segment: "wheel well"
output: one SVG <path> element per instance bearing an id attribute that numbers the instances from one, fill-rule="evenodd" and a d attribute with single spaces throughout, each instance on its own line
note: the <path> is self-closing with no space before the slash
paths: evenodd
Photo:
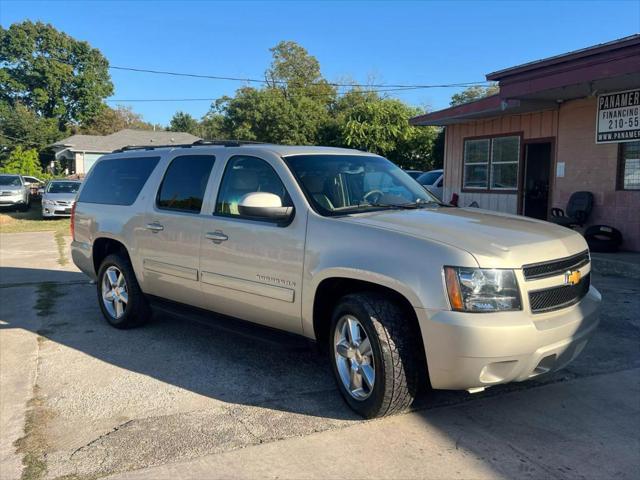
<path id="1" fill-rule="evenodd" d="M 101 264 L 108 255 L 116 253 L 120 254 L 129 260 L 129 256 L 126 247 L 119 241 L 109 238 L 99 238 L 93 241 L 92 255 L 93 257 L 94 270 L 97 274 Z"/>
<path id="2" fill-rule="evenodd" d="M 373 283 L 356 279 L 344 278 L 329 278 L 322 281 L 316 290 L 313 307 L 313 323 L 315 336 L 318 344 L 324 346 L 328 339 L 331 320 L 332 312 L 340 298 L 349 294 L 361 292 L 374 292 L 387 297 L 399 304 L 406 313 L 407 317 L 414 325 L 419 335 L 420 331 L 417 318 L 413 307 L 407 298 L 398 292 L 390 288 Z"/>

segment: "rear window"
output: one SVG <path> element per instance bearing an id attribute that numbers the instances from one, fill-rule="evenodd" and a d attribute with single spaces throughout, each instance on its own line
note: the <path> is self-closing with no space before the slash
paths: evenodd
<path id="1" fill-rule="evenodd" d="M 145 183 L 161 157 L 126 157 L 101 160 L 95 165 L 87 179 L 78 202 L 119 205 L 129 205 L 133 204 Z"/>
<path id="2" fill-rule="evenodd" d="M 423 185 L 433 185 L 433 183 L 443 174 L 440 172 L 427 172 L 417 177 L 417 181 Z"/>

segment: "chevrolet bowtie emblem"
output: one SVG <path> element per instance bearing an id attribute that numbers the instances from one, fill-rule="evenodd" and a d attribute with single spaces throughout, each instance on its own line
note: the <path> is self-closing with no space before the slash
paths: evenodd
<path id="1" fill-rule="evenodd" d="M 565 284 L 570 285 L 576 285 L 580 282 L 581 278 L 581 274 L 580 271 L 576 270 L 574 271 L 567 271 L 565 274 Z"/>

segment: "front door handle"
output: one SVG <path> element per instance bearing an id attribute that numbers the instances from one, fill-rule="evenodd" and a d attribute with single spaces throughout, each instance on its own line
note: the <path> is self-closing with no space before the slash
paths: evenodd
<path id="1" fill-rule="evenodd" d="M 146 225 L 146 228 L 154 233 L 164 230 L 164 226 L 156 222 L 154 222 Z"/>
<path id="2" fill-rule="evenodd" d="M 210 240 L 211 240 L 215 243 L 218 244 L 224 241 L 228 240 L 228 236 L 221 231 L 217 230 L 219 231 L 205 233 L 205 237 Z"/>

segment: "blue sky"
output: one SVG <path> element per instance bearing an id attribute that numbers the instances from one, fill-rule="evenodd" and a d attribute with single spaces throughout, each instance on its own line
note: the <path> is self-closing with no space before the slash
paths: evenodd
<path id="1" fill-rule="evenodd" d="M 0 23 L 3 27 L 27 19 L 43 21 L 100 49 L 113 65 L 225 76 L 261 78 L 270 61 L 269 49 L 281 40 L 295 40 L 319 59 L 325 78 L 334 81 L 349 79 L 364 83 L 374 77 L 376 83 L 415 84 L 435 84 L 482 81 L 488 72 L 626 36 L 640 31 L 640 1 L 497 2 L 251 2 L 95 1 L 37 2 L 0 0 Z M 237 82 L 167 77 L 133 72 L 111 71 L 116 99 L 173 98 L 214 98 L 231 94 L 241 85 Z M 209 102 L 129 103 L 148 121 L 166 124 L 178 109 L 199 117 L 208 111 Z M 430 89 L 395 94 L 407 102 L 432 109 L 445 107 L 456 89 Z"/>

